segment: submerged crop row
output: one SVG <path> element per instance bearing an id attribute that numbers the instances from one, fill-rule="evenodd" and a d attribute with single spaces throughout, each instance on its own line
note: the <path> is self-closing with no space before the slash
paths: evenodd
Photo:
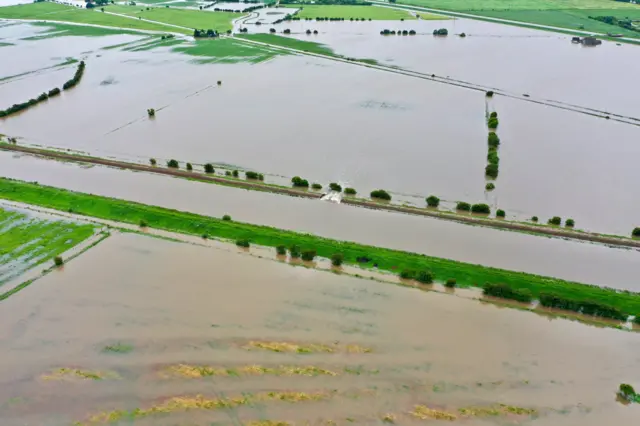
<path id="1" fill-rule="evenodd" d="M 32 204 L 48 208 L 132 224 L 138 224 L 144 221 L 149 227 L 195 235 L 206 235 L 233 241 L 246 240 L 259 245 L 274 247 L 281 245 L 291 246 L 296 245 L 305 250 L 312 249 L 320 256 L 329 258 L 336 253 L 342 254 L 345 263 L 359 264 L 363 267 L 371 267 L 375 264 L 379 269 L 388 271 L 409 270 L 429 270 L 440 280 L 455 279 L 458 286 L 480 286 L 487 282 L 507 284 L 515 289 L 528 289 L 534 298 L 545 292 L 575 300 L 591 300 L 615 308 L 625 315 L 640 314 L 640 294 L 620 291 L 547 277 L 460 262 L 401 251 L 336 240 L 263 226 L 241 223 L 122 200 L 98 196 L 2 178 L 0 182 L 0 198 Z"/>

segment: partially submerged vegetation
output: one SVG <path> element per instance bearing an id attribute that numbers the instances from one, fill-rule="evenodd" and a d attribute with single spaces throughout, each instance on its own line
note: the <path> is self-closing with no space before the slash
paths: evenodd
<path id="1" fill-rule="evenodd" d="M 372 352 L 372 348 L 362 346 L 355 344 L 344 344 L 334 343 L 330 344 L 316 343 L 289 342 L 285 341 L 254 341 L 252 340 L 241 346 L 243 349 L 250 350 L 260 349 L 275 352 L 288 352 L 301 354 L 320 353 L 368 353 Z"/>
<path id="2" fill-rule="evenodd" d="M 71 380 L 75 379 L 86 380 L 93 380 L 118 379 L 119 375 L 115 372 L 86 370 L 71 368 L 58 368 L 47 374 L 41 376 L 41 380 Z"/>
<path id="3" fill-rule="evenodd" d="M 232 241 L 247 239 L 253 244 L 274 247 L 281 245 L 311 248 L 320 256 L 329 258 L 336 253 L 343 253 L 345 263 L 355 264 L 366 268 L 375 265 L 378 269 L 390 271 L 405 270 L 430 270 L 437 280 L 455 279 L 458 286 L 480 286 L 486 283 L 504 283 L 515 289 L 528 289 L 534 298 L 543 293 L 553 293 L 571 300 L 598 301 L 602 304 L 617 309 L 623 314 L 634 315 L 640 313 L 640 293 L 625 292 L 546 277 L 459 262 L 412 253 L 340 241 L 263 226 L 222 220 L 205 216 L 115 199 L 70 191 L 29 183 L 0 179 L 0 198 L 27 203 L 64 211 L 72 208 L 75 213 L 137 225 L 141 219 L 145 219 L 150 227 L 200 236 L 203 234 Z"/>
<path id="4" fill-rule="evenodd" d="M 279 376 L 306 376 L 310 377 L 321 376 L 337 376 L 343 374 L 362 374 L 361 372 L 346 368 L 335 371 L 311 365 L 280 365 L 271 367 L 253 364 L 230 367 L 202 365 L 176 364 L 165 367 L 159 372 L 160 377 L 167 379 L 177 377 L 193 379 L 217 376 L 228 377 L 253 376 L 262 376 L 266 375 Z M 375 374 L 377 370 L 371 370 L 370 373 Z"/>
<path id="5" fill-rule="evenodd" d="M 25 110 L 39 103 L 46 101 L 51 97 L 57 96 L 61 93 L 60 89 L 56 87 L 46 92 L 41 93 L 37 98 L 33 98 L 26 102 L 14 105 L 4 110 L 0 110 L 0 118 Z M 80 81 L 84 72 L 85 66 L 84 61 L 81 61 L 78 66 L 74 77 L 63 84 L 63 90 L 67 90 L 77 85 Z"/>
<path id="6" fill-rule="evenodd" d="M 425 405 L 416 405 L 411 413 L 413 416 L 423 420 L 442 420 L 453 421 L 461 418 L 480 417 L 491 417 L 508 415 L 531 416 L 536 414 L 538 410 L 502 404 L 497 405 L 464 407 L 460 408 L 455 411 L 448 411 L 439 409 L 431 408 Z"/>

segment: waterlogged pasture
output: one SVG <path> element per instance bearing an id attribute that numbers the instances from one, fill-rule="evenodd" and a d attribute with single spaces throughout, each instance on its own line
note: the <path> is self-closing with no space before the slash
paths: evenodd
<path id="1" fill-rule="evenodd" d="M 89 66 L 82 83 L 71 93 L 56 100 L 55 108 L 38 108 L 3 122 L 0 132 L 21 138 L 21 142 L 76 149 L 92 153 L 146 162 L 152 157 L 165 161 L 171 158 L 191 163 L 224 163 L 274 176 L 287 182 L 295 174 L 324 185 L 335 180 L 354 188 L 363 196 L 380 187 L 391 192 L 395 200 L 424 206 L 424 196 L 436 194 L 448 208 L 457 201 L 486 202 L 494 209 L 506 209 L 508 219 L 525 220 L 536 214 L 543 221 L 554 215 L 575 219 L 577 228 L 627 235 L 637 224 L 638 197 L 629 197 L 640 172 L 633 162 L 640 150 L 636 143 L 638 127 L 551 107 L 496 96 L 488 102 L 485 93 L 357 65 L 295 55 L 233 39 L 186 42 L 146 39 L 107 44 L 84 55 Z M 507 43 L 514 53 L 505 57 L 516 68 L 524 61 L 513 60 L 524 53 L 546 62 L 540 50 L 547 46 L 564 59 L 567 49 L 582 48 L 555 34 L 477 23 L 480 32 L 462 39 L 451 34 L 446 40 L 428 35 L 409 37 L 383 37 L 372 27 L 372 33 L 350 30 L 352 23 L 292 22 L 298 40 L 327 43 L 319 49 L 350 57 L 369 58 L 404 66 L 409 50 L 399 49 L 397 53 L 359 49 L 363 44 L 393 46 L 404 43 L 418 61 L 439 67 L 438 74 L 502 87 L 501 78 L 467 78 L 469 73 L 477 67 L 453 65 L 472 56 L 466 43 L 474 43 L 478 57 L 493 43 Z M 494 192 L 485 193 L 486 137 L 485 113 L 490 109 L 500 113 L 501 167 Z M 597 89 L 586 91 L 581 83 L 579 94 L 589 107 L 606 108 L 612 105 L 610 93 L 620 94 L 617 112 L 625 113 L 631 92 L 623 88 L 624 76 L 620 80 L 602 79 Z M 542 79 L 532 84 L 523 72 L 504 72 L 505 67 L 495 65 L 495 76 L 509 75 L 505 88 L 521 94 L 534 86 L 543 88 L 530 94 L 545 97 L 554 68 L 549 65 L 533 77 Z M 582 70 L 600 53 L 629 62 L 637 59 L 607 42 L 596 50 L 581 49 Z M 45 41 L 49 50 L 64 53 L 67 43 L 64 37 L 6 47 L 23 53 L 28 58 Z M 466 20 L 412 21 L 428 34 L 435 25 L 470 25 Z M 576 78 L 566 75 L 570 90 L 554 98 L 573 103 Z M 329 25 L 317 36 L 304 36 L 303 25 Z M 98 104 L 111 112 L 96 119 L 92 109 L 84 106 Z M 145 113 L 151 106 L 158 112 L 152 121 Z M 610 206 L 625 206 L 615 214 L 609 214 Z M 493 66 L 491 61 L 479 60 L 480 68 Z M 71 115 L 75 126 L 66 125 Z M 574 75 L 587 76 L 575 68 Z M 349 39 L 354 47 L 345 48 Z"/>
<path id="2" fill-rule="evenodd" d="M 595 425 L 606 419 L 623 425 L 638 417 L 638 406 L 623 406 L 614 400 L 618 383 L 630 380 L 629 372 L 638 368 L 636 334 L 541 317 L 447 295 L 423 292 L 248 256 L 232 246 L 216 249 L 166 241 L 134 234 L 116 234 L 64 268 L 43 278 L 38 292 L 21 292 L 8 299 L 1 312 L 0 415 L 7 426 L 29 423 L 54 425 L 79 424 L 256 424 L 305 424 L 377 424 L 392 419 L 400 424 L 418 424 L 438 418 L 466 424 Z M 38 322 L 30 321 L 31 312 L 38 312 Z"/>
<path id="3" fill-rule="evenodd" d="M 4 293 L 3 285 L 21 275 L 26 271 L 38 265 L 51 260 L 56 256 L 72 248 L 94 234 L 94 229 L 93 225 L 86 225 L 56 220 L 47 220 L 16 211 L 0 208 L 0 293 Z"/>

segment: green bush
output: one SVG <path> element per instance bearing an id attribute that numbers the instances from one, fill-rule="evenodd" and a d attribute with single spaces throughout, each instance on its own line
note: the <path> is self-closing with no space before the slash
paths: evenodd
<path id="1" fill-rule="evenodd" d="M 537 223 L 539 220 L 540 219 L 536 216 L 533 216 L 531 219 L 532 222 Z"/>
<path id="2" fill-rule="evenodd" d="M 489 205 L 484 203 L 481 203 L 477 204 L 473 204 L 470 210 L 474 213 L 485 214 L 490 214 L 491 210 Z"/>
<path id="3" fill-rule="evenodd" d="M 547 307 L 567 310 L 580 313 L 582 314 L 618 320 L 625 320 L 626 316 L 621 313 L 618 309 L 599 302 L 571 299 L 552 293 L 541 292 L 539 296 L 540 305 Z"/>
<path id="4" fill-rule="evenodd" d="M 500 144 L 500 139 L 496 133 L 497 132 L 489 132 L 488 135 L 488 145 L 491 147 L 497 148 Z"/>
<path id="5" fill-rule="evenodd" d="M 501 209 L 498 209 L 496 213 L 496 216 L 500 218 L 504 218 L 506 215 L 505 211 Z"/>
<path id="6" fill-rule="evenodd" d="M 342 191 L 342 186 L 337 183 L 333 182 L 329 184 L 329 188 L 333 191 L 340 192 Z"/>
<path id="7" fill-rule="evenodd" d="M 556 216 L 553 217 L 548 220 L 548 222 L 549 224 L 558 226 L 561 225 L 562 220 L 560 217 Z"/>
<path id="8" fill-rule="evenodd" d="M 177 160 L 173 159 L 172 159 L 167 162 L 167 167 L 172 168 L 179 168 L 179 164 Z"/>
<path id="9" fill-rule="evenodd" d="M 498 127 L 499 123 L 498 119 L 494 117 L 495 118 L 490 118 L 487 123 L 489 128 L 494 129 L 495 129 Z"/>
<path id="10" fill-rule="evenodd" d="M 575 221 L 572 219 L 567 219 L 565 222 L 565 226 L 571 228 L 573 228 L 575 225 Z"/>
<path id="11" fill-rule="evenodd" d="M 633 236 L 631 237 L 640 237 L 640 227 L 635 227 L 637 228 L 634 228 L 631 235 Z"/>
<path id="12" fill-rule="evenodd" d="M 410 270 L 402 270 L 400 273 L 400 278 L 405 279 L 413 279 L 415 276 L 416 275 L 414 271 Z"/>
<path id="13" fill-rule="evenodd" d="M 445 282 L 445 287 L 449 288 L 453 288 L 456 287 L 457 283 L 455 279 L 451 278 Z"/>
<path id="14" fill-rule="evenodd" d="M 355 189 L 348 187 L 350 188 L 345 188 L 344 193 L 347 195 L 355 195 L 357 193 Z"/>
<path id="15" fill-rule="evenodd" d="M 202 239 L 206 239 L 204 240 L 208 239 L 208 234 L 204 233 L 206 234 L 202 234 Z"/>
<path id="16" fill-rule="evenodd" d="M 232 175 L 234 178 L 238 178 L 239 176 L 239 172 L 238 170 L 234 170 L 232 171 Z"/>
<path id="17" fill-rule="evenodd" d="M 433 273 L 429 270 L 420 270 L 415 277 L 416 280 L 424 284 L 429 284 L 433 282 L 434 277 Z"/>
<path id="18" fill-rule="evenodd" d="M 389 193 L 384 190 L 380 189 L 376 190 L 375 190 L 370 193 L 371 198 L 383 200 L 390 201 L 392 197 Z"/>
<path id="19" fill-rule="evenodd" d="M 250 247 L 250 243 L 249 240 L 245 239 L 239 239 L 237 240 L 236 241 L 236 245 L 239 247 L 247 248 Z"/>
<path id="20" fill-rule="evenodd" d="M 316 250 L 304 250 L 306 251 L 302 251 L 301 256 L 302 260 L 307 261 L 313 261 L 317 254 Z"/>
<path id="21" fill-rule="evenodd" d="M 248 171 L 244 173 L 247 179 L 259 180 L 263 180 L 264 179 L 262 174 L 259 173 L 254 171 Z M 262 178 L 262 179 L 259 178 L 263 177 Z"/>
<path id="22" fill-rule="evenodd" d="M 287 251 L 285 246 L 283 245 L 278 245 L 276 248 L 277 255 L 286 255 Z"/>
<path id="23" fill-rule="evenodd" d="M 485 190 L 490 191 L 495 189 L 495 184 L 491 182 L 490 182 L 485 185 Z"/>
<path id="24" fill-rule="evenodd" d="M 436 196 L 432 195 L 426 198 L 426 202 L 429 207 L 438 207 L 440 202 L 440 199 Z"/>
<path id="25" fill-rule="evenodd" d="M 314 183 L 310 186 L 315 190 L 319 190 L 322 189 L 322 185 L 318 183 Z"/>
<path id="26" fill-rule="evenodd" d="M 231 221 L 232 219 L 230 215 L 223 215 L 222 220 L 225 221 Z"/>
<path id="27" fill-rule="evenodd" d="M 229 176 L 230 178 L 231 174 L 231 171 L 227 170 L 226 172 L 225 170 L 225 176 Z"/>
<path id="28" fill-rule="evenodd" d="M 55 266 L 62 266 L 64 263 L 64 261 L 62 257 L 60 256 L 55 256 L 54 258 L 54 262 Z"/>
<path id="29" fill-rule="evenodd" d="M 490 90 L 491 91 L 487 91 L 486 94 L 487 97 L 492 97 L 494 94 L 494 92 Z"/>
<path id="30" fill-rule="evenodd" d="M 467 212 L 471 210 L 471 206 L 469 203 L 465 202 L 458 202 L 456 206 L 456 210 L 463 211 L 467 211 Z"/>
<path id="31" fill-rule="evenodd" d="M 333 266 L 341 266 L 343 263 L 344 259 L 344 255 L 341 253 L 336 253 L 331 256 L 331 262 Z"/>
<path id="32" fill-rule="evenodd" d="M 153 166 L 155 166 L 157 163 L 156 159 L 152 158 L 150 160 L 150 164 Z"/>
<path id="33" fill-rule="evenodd" d="M 494 163 L 489 163 L 485 168 L 485 175 L 492 178 L 497 178 L 499 172 L 499 168 L 498 164 Z"/>
<path id="34" fill-rule="evenodd" d="M 309 186 L 309 184 L 307 180 L 302 178 L 298 176 L 294 176 L 291 181 L 294 187 L 301 187 L 308 188 Z"/>
<path id="35" fill-rule="evenodd" d="M 148 225 L 147 221 L 143 219 L 142 218 L 139 222 L 139 226 L 142 227 L 147 227 Z"/>
<path id="36" fill-rule="evenodd" d="M 623 398 L 629 401 L 635 400 L 637 395 L 634 389 L 631 385 L 627 384 L 620 384 L 618 394 Z"/>
<path id="37" fill-rule="evenodd" d="M 494 112 L 491 112 L 489 118 L 497 118 L 498 116 L 497 112 L 496 111 L 492 111 Z"/>
<path id="38" fill-rule="evenodd" d="M 215 172 L 215 170 L 212 164 L 210 163 L 208 163 L 204 165 L 204 169 L 205 173 L 210 174 L 216 173 Z"/>
<path id="39" fill-rule="evenodd" d="M 193 167 L 191 163 L 187 163 L 186 166 L 186 170 L 188 171 L 192 171 L 193 169 Z"/>
<path id="40" fill-rule="evenodd" d="M 300 247 L 299 246 L 294 244 L 294 245 L 291 246 L 289 250 L 291 258 L 299 258 L 301 253 Z"/>
<path id="41" fill-rule="evenodd" d="M 489 296 L 497 297 L 507 299 L 514 300 L 525 303 L 529 303 L 532 301 L 533 297 L 531 293 L 528 289 L 512 289 L 509 285 L 505 284 L 494 284 L 486 283 L 483 289 L 483 294 Z"/>
<path id="42" fill-rule="evenodd" d="M 493 164 L 497 166 L 499 165 L 499 158 L 498 153 L 496 149 L 490 148 L 487 155 L 487 160 L 489 164 Z"/>

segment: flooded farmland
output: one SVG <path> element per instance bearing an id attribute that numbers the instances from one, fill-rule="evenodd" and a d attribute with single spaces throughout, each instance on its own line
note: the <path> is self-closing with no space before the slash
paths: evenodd
<path id="1" fill-rule="evenodd" d="M 43 424 L 101 424 L 110 419 L 116 424 L 249 424 L 253 421 L 280 421 L 284 424 L 348 424 L 380 424 L 391 417 L 399 424 L 420 424 L 437 415 L 465 424 L 601 425 L 604 420 L 630 425 L 640 415 L 639 406 L 624 406 L 615 401 L 615 388 L 639 368 L 637 335 L 613 329 L 600 329 L 562 320 L 551 321 L 533 314 L 483 304 L 448 295 L 428 293 L 296 267 L 227 251 L 165 241 L 132 234 L 115 234 L 74 261 L 5 301 L 0 312 L 0 382 L 0 414 L 4 425 Z"/>
<path id="2" fill-rule="evenodd" d="M 103 40 L 105 47 L 123 43 L 117 36 L 100 37 L 52 37 L 36 42 L 17 39 L 11 48 L 18 63 L 51 50 L 61 57 L 74 55 L 85 59 L 88 65 L 82 83 L 70 93 L 0 122 L 0 133 L 18 136 L 21 142 L 75 149 L 99 155 L 144 161 L 152 158 L 222 163 L 287 177 L 298 175 L 324 183 L 339 180 L 365 194 L 376 188 L 388 189 L 395 197 L 423 205 L 425 195 L 434 194 L 451 201 L 487 202 L 495 208 L 505 208 L 508 217 L 523 220 L 535 215 L 545 218 L 557 215 L 574 218 L 578 228 L 627 235 L 638 222 L 639 197 L 634 197 L 640 172 L 633 162 L 639 152 L 640 127 L 498 96 L 486 104 L 485 93 L 329 60 L 300 56 L 276 56 L 264 63 L 198 63 L 194 57 L 161 48 L 146 50 L 98 49 L 96 41 Z M 397 50 L 397 65 L 428 71 L 408 59 L 438 65 L 434 72 L 483 84 L 543 97 L 558 93 L 553 99 L 630 115 L 637 103 L 622 79 L 602 81 L 600 69 L 588 74 L 580 72 L 589 63 L 604 63 L 601 55 L 610 55 L 609 62 L 637 60 L 623 48 L 607 42 L 589 57 L 587 50 L 565 55 L 565 49 L 580 49 L 561 35 L 463 20 L 402 22 L 397 25 L 457 26 L 473 25 L 466 40 L 450 37 L 444 42 L 425 35 L 394 39 L 381 36 L 369 26 L 386 24 L 362 22 L 362 31 L 354 33 L 350 23 L 328 23 L 315 40 L 328 43 L 340 54 L 369 57 L 390 63 Z M 485 194 L 486 134 L 485 115 L 487 108 L 500 113 L 501 169 L 494 192 Z M 476 68 L 458 63 L 496 51 L 494 44 L 509 45 L 508 63 L 527 68 L 532 60 L 543 70 L 531 79 L 516 69 L 506 69 L 500 61 L 483 60 L 478 80 L 468 75 Z M 548 52 L 557 45 L 558 56 L 574 63 L 561 71 L 580 75 L 557 90 L 550 82 L 555 68 L 543 64 L 555 57 Z M 29 77 L 0 86 L 12 98 L 33 96 Z M 382 43 L 378 56 L 369 51 L 358 52 L 359 39 L 372 40 L 370 50 Z M 428 52 L 407 58 L 408 50 L 392 47 L 403 41 L 409 49 Z M 597 90 L 584 91 L 584 78 L 598 79 Z M 150 106 L 159 111 L 153 121 L 145 115 Z M 0 29 L 2 36 L 9 37 L 14 26 Z M 503 75 L 512 79 L 501 85 Z"/>
<path id="3" fill-rule="evenodd" d="M 236 221 L 259 224 L 337 239 L 419 253 L 461 261 L 635 291 L 640 291 L 636 277 L 640 254 L 637 250 L 614 249 L 599 245 L 490 229 L 435 219 L 359 208 L 325 202 L 233 188 L 145 173 L 125 171 L 98 166 L 87 168 L 72 164 L 0 152 L 0 167 L 4 176 L 89 193 L 123 199 L 216 217 L 228 214 Z"/>

